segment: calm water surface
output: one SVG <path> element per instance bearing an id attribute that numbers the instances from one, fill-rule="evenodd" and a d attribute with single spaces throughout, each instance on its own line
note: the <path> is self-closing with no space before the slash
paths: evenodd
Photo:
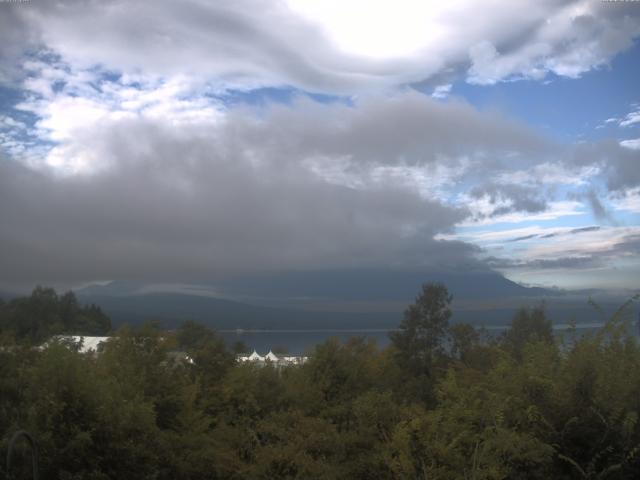
<path id="1" fill-rule="evenodd" d="M 219 332 L 230 347 L 237 341 L 242 341 L 251 351 L 255 350 L 259 353 L 264 354 L 271 350 L 280 348 L 292 354 L 302 354 L 311 352 L 316 345 L 320 344 L 333 337 L 342 342 L 351 337 L 363 337 L 375 340 L 380 348 L 389 344 L 389 334 L 393 329 L 302 329 L 298 330 L 223 330 Z M 596 330 L 604 325 L 603 323 L 586 323 L 576 325 L 577 333 L 582 334 Z M 503 325 L 491 325 L 484 327 L 490 335 L 499 335 L 508 327 Z M 559 336 L 566 332 L 572 327 L 568 324 L 557 324 L 552 327 Z"/>

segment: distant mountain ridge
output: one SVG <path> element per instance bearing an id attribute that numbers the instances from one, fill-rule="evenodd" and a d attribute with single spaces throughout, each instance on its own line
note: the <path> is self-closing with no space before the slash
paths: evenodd
<path id="1" fill-rule="evenodd" d="M 117 326 L 125 323 L 136 324 L 151 320 L 157 320 L 167 328 L 175 327 L 185 320 L 196 320 L 218 330 L 235 329 L 261 329 L 314 328 L 320 325 L 324 328 L 343 328 L 347 326 L 354 328 L 387 328 L 399 322 L 400 314 L 380 313 L 315 312 L 295 309 L 284 309 L 250 305 L 229 300 L 186 294 L 152 293 L 124 296 L 86 294 L 78 291 L 78 298 L 85 303 L 96 303 L 111 317 L 113 324 Z"/>
<path id="2" fill-rule="evenodd" d="M 114 324 L 135 323 L 156 319 L 169 328 L 187 319 L 197 320 L 217 329 L 356 328 L 393 328 L 400 322 L 404 310 L 415 298 L 424 282 L 439 281 L 446 285 L 454 297 L 454 321 L 472 321 L 480 315 L 472 308 L 457 309 L 456 305 L 483 300 L 530 299 L 547 296 L 556 293 L 544 289 L 524 287 L 492 272 L 462 274 L 440 273 L 377 271 L 329 271 L 306 273 L 292 273 L 227 282 L 219 289 L 231 295 L 277 300 L 276 307 L 248 301 L 237 301 L 226 298 L 217 298 L 200 290 L 173 292 L 155 292 L 136 282 L 115 282 L 92 285 L 75 290 L 81 302 L 99 304 L 111 317 Z M 295 301 L 288 302 L 286 298 L 312 298 L 317 305 L 326 302 L 372 302 L 368 311 L 322 311 L 305 308 Z M 510 318 L 514 309 L 509 306 L 503 309 L 492 307 L 491 316 L 494 321 L 503 322 Z M 377 308 L 375 302 L 393 305 L 385 309 Z M 481 309 L 487 315 L 486 307 Z"/>
<path id="3" fill-rule="evenodd" d="M 558 292 L 542 288 L 522 286 L 493 271 L 471 271 L 462 273 L 447 271 L 439 271 L 375 269 L 362 269 L 360 270 L 330 270 L 306 272 L 289 272 L 263 277 L 243 278 L 237 281 L 230 280 L 225 283 L 226 289 L 232 293 L 241 292 L 248 295 L 286 297 L 310 297 L 349 300 L 378 300 L 412 301 L 419 292 L 422 284 L 429 282 L 442 282 L 455 298 L 464 299 L 545 296 L 558 294 Z"/>

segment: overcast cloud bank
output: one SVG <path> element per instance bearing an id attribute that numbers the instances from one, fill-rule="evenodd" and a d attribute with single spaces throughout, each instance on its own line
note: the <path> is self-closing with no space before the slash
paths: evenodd
<path id="1" fill-rule="evenodd" d="M 631 136 L 560 144 L 517 119 L 495 111 L 482 111 L 455 95 L 450 83 L 462 79 L 478 85 L 559 76 L 576 79 L 592 69 L 605 67 L 615 55 L 630 47 L 640 32 L 639 9 L 631 5 L 591 1 L 545 1 L 528 4 L 526 16 L 521 5 L 494 1 L 471 8 L 463 2 L 450 2 L 427 11 L 414 5 L 374 6 L 367 16 L 356 2 L 337 15 L 337 2 L 240 2 L 63 2 L 0 6 L 0 85 L 14 97 L 0 113 L 0 144 L 6 157 L 0 161 L 0 264 L 4 284 L 105 279 L 200 282 L 231 275 L 327 268 L 524 269 L 585 268 L 618 262 L 637 254 L 637 227 L 620 216 L 640 213 L 640 153 Z M 485 242 L 494 226 L 583 216 L 589 212 L 600 223 L 595 228 L 523 232 L 498 245 Z M 251 98 L 260 87 L 289 88 L 294 98 L 287 102 L 232 102 L 238 90 Z M 603 121 L 631 133 L 636 126 L 637 104 L 626 114 Z M 559 247 L 559 237 L 579 235 L 586 240 L 577 251 Z M 349 37 L 348 21 L 362 22 L 359 38 Z M 525 247 L 523 241 L 552 242 Z M 311 92 L 328 95 L 319 101 Z"/>

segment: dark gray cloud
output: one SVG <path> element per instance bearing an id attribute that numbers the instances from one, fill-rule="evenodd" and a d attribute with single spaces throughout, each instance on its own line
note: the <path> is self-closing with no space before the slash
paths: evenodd
<path id="1" fill-rule="evenodd" d="M 589 256 L 560 258 L 556 259 L 536 259 L 519 265 L 519 267 L 538 269 L 570 269 L 593 268 L 593 267 L 605 265 L 603 259 L 590 255 Z"/>
<path id="2" fill-rule="evenodd" d="M 99 176 L 58 178 L 28 170 L 11 162 L 2 161 L 0 218 L 4 227 L 0 239 L 0 263 L 4 280 L 84 279 L 97 278 L 193 279 L 247 271 L 334 266 L 361 266 L 393 263 L 410 264 L 454 263 L 472 251 L 468 246 L 433 241 L 434 232 L 447 228 L 463 214 L 458 210 L 420 199 L 417 194 L 392 186 L 363 192 L 328 184 L 303 173 L 283 172 L 281 178 L 268 178 L 233 159 L 219 161 L 191 159 L 187 172 L 168 160 L 159 166 L 156 159 L 112 168 L 110 172 Z M 168 155 L 177 154 L 184 146 L 164 144 Z M 407 226 L 418 231 L 410 235 L 403 233 Z"/>
<path id="3" fill-rule="evenodd" d="M 623 147 L 616 141 L 612 139 L 594 143 L 579 144 L 571 151 L 567 162 L 576 165 L 591 165 L 598 166 L 601 170 L 601 177 L 610 192 L 623 192 L 628 189 L 640 185 L 640 169 L 638 165 L 640 161 L 640 151 Z"/>
<path id="4" fill-rule="evenodd" d="M 541 239 L 545 239 L 552 238 L 562 235 L 573 235 L 577 234 L 597 231 L 602 228 L 599 226 L 590 226 L 586 227 L 582 227 L 573 229 L 563 232 L 556 232 L 543 235 L 535 235 L 529 236 L 532 238 L 536 237 Z M 516 239 L 513 240 L 516 241 Z"/>
<path id="5" fill-rule="evenodd" d="M 19 59 L 23 52 L 37 41 L 36 32 L 30 30 L 20 13 L 19 9 L 23 8 L 27 5 L 21 5 L 16 3 L 2 2 L 0 4 L 0 87 L 4 84 L 11 85 L 15 85 L 16 80 L 22 75 Z"/>
<path id="6" fill-rule="evenodd" d="M 540 236 L 537 234 L 529 234 L 531 235 L 527 235 L 514 238 L 508 241 L 512 242 L 515 242 L 527 240 L 534 238 L 538 238 Z"/>
<path id="7" fill-rule="evenodd" d="M 488 197 L 490 204 L 496 206 L 489 216 L 493 217 L 514 212 L 523 212 L 534 213 L 541 212 L 547 209 L 547 199 L 544 191 L 537 188 L 510 183 L 499 184 L 493 183 L 487 183 L 483 185 L 475 187 L 470 191 L 470 195 L 474 198 L 478 199 L 484 197 Z"/>
<path id="8" fill-rule="evenodd" d="M 446 103 L 437 102 L 421 94 L 409 92 L 391 97 L 368 97 L 357 102 L 357 108 L 341 105 L 326 106 L 308 101 L 300 101 L 293 109 L 286 106 L 274 106 L 269 113 L 269 123 L 256 122 L 245 115 L 239 118 L 251 142 L 260 142 L 261 150 L 286 147 L 295 159 L 313 152 L 334 157 L 350 157 L 354 168 L 375 163 L 386 165 L 419 165 L 441 163 L 454 167 L 463 158 L 482 160 L 482 169 L 507 168 L 515 164 L 541 158 L 553 151 L 553 146 L 522 124 L 497 113 L 481 113 L 465 102 L 454 101 Z M 514 197 L 526 190 L 515 187 L 506 187 Z"/>
<path id="9" fill-rule="evenodd" d="M 546 208 L 545 190 L 514 184 L 494 183 L 490 178 L 515 166 L 544 161 L 558 149 L 518 124 L 494 114 L 481 114 L 462 102 L 439 103 L 415 92 L 391 97 L 370 97 L 352 107 L 339 104 L 323 105 L 301 100 L 290 106 L 273 106 L 259 112 L 241 108 L 228 110 L 217 118 L 177 125 L 169 118 L 112 114 L 95 123 L 77 126 L 56 148 L 56 155 L 70 161 L 88 161 L 94 168 L 72 175 L 25 167 L 15 161 L 0 161 L 0 264 L 6 281 L 77 281 L 120 278 L 159 281 L 195 281 L 245 273 L 326 268 L 467 268 L 479 251 L 467 243 L 434 240 L 438 234 L 451 232 L 455 224 L 470 216 L 470 209 L 437 192 L 443 172 L 448 181 L 477 182 L 470 190 L 475 197 L 489 197 L 497 209 L 538 213 Z M 420 168 L 421 181 L 400 174 L 405 168 Z M 391 166 L 401 172 L 384 173 Z"/>
<path id="10" fill-rule="evenodd" d="M 464 243 L 433 240 L 436 234 L 446 232 L 469 214 L 466 210 L 423 195 L 417 188 L 397 179 L 371 180 L 363 169 L 363 184 L 353 187 L 317 172 L 317 157 L 329 161 L 353 150 L 353 157 L 365 161 L 376 148 L 359 146 L 364 139 L 348 132 L 361 130 L 362 116 L 334 116 L 342 107 L 326 106 L 314 115 L 316 128 L 301 129 L 300 122 L 307 116 L 294 109 L 277 111 L 257 121 L 251 113 L 232 112 L 215 126 L 207 123 L 177 129 L 168 122 L 140 118 L 103 123 L 100 127 L 77 132 L 65 147 L 69 155 L 90 155 L 101 168 L 73 176 L 32 169 L 10 160 L 0 161 L 0 263 L 4 281 L 78 281 L 100 278 L 187 281 L 252 272 L 314 268 L 407 267 L 451 268 L 472 262 L 477 249 Z M 395 130 L 384 129 L 384 121 L 375 133 L 393 138 Z M 335 118 L 342 118 L 344 132 L 335 134 Z M 383 108 L 377 113 L 382 120 L 387 117 Z M 403 158 L 400 150 L 389 157 Z M 349 137 L 354 142 L 351 150 L 346 143 Z M 403 142 L 389 141 L 399 149 Z M 393 113 L 395 105 L 391 100 L 389 109 Z"/>
<path id="11" fill-rule="evenodd" d="M 94 169 L 74 176 L 31 169 L 12 161 L 0 161 L 0 264 L 6 281 L 81 281 L 99 278 L 133 278 L 156 281 L 191 281 L 246 273 L 327 268 L 467 268 L 479 251 L 466 243 L 435 241 L 436 234 L 451 232 L 455 224 L 470 216 L 471 205 L 465 206 L 438 191 L 444 176 L 449 188 L 490 200 L 494 207 L 493 216 L 513 212 L 537 213 L 546 210 L 550 192 L 545 187 L 493 181 L 497 175 L 554 159 L 601 166 L 606 176 L 617 174 L 598 155 L 584 156 L 546 141 L 522 125 L 498 114 L 479 112 L 461 101 L 438 102 L 418 93 L 408 92 L 393 96 L 369 96 L 355 101 L 355 106 L 325 105 L 299 99 L 290 106 L 269 106 L 258 113 L 248 108 L 229 108 L 215 118 L 176 124 L 177 116 L 154 116 L 108 109 L 98 121 L 77 114 L 72 103 L 78 97 L 61 93 L 36 106 L 35 113 L 52 125 L 66 120 L 70 125 L 55 150 L 64 160 L 86 162 Z M 589 152 L 607 151 L 613 165 L 627 165 L 627 150 L 610 145 L 590 147 Z M 420 168 L 419 181 L 403 178 L 402 169 Z M 176 103 L 174 97 L 164 99 L 166 104 Z"/>
<path id="12" fill-rule="evenodd" d="M 567 199 L 583 202 L 592 213 L 595 219 L 605 224 L 616 225 L 617 221 L 613 212 L 608 208 L 604 199 L 621 197 L 640 185 L 640 151 L 621 146 L 619 142 L 609 139 L 566 146 L 554 145 L 548 142 L 539 144 L 538 149 L 527 152 L 519 162 L 509 162 L 505 159 L 501 162 L 487 162 L 484 180 L 470 190 L 470 196 L 476 199 L 487 198 L 494 207 L 488 217 L 493 217 L 514 212 L 536 213 L 546 210 L 551 199 L 556 198 L 558 185 L 544 180 L 544 170 L 537 172 L 530 168 L 552 159 L 553 164 L 561 166 L 569 177 L 573 169 L 587 168 L 590 173 L 582 181 L 590 187 L 571 190 L 565 195 Z M 528 161 L 529 171 L 525 182 L 512 172 L 527 165 Z M 505 175 L 499 182 L 492 181 L 491 178 L 501 174 Z M 575 174 L 581 175 L 576 169 Z"/>
<path id="13" fill-rule="evenodd" d="M 491 257 L 486 260 L 487 265 L 493 268 L 502 269 L 583 269 L 596 267 L 606 265 L 605 259 L 592 255 L 577 256 L 551 259 L 535 259 L 527 261 L 523 261 L 514 259 Z"/>
<path id="14" fill-rule="evenodd" d="M 562 233 L 556 232 L 552 233 L 551 233 L 539 236 L 540 235 L 534 235 L 534 237 L 544 239 L 553 238 L 558 236 Z"/>
<path id="15" fill-rule="evenodd" d="M 594 216 L 597 220 L 611 222 L 612 220 L 611 214 L 609 213 L 600 200 L 597 193 L 594 189 L 591 189 L 585 193 L 585 197 L 588 202 Z"/>
<path id="16" fill-rule="evenodd" d="M 538 233 L 521 236 L 510 239 L 509 242 L 517 242 L 534 239 L 547 239 L 557 237 L 559 236 L 574 235 L 582 233 L 592 232 L 600 230 L 602 228 L 599 226 L 590 226 L 586 227 L 582 227 L 573 229 L 566 231 L 559 231 L 546 234 L 538 234 Z"/>
<path id="17" fill-rule="evenodd" d="M 569 231 L 569 234 L 576 234 L 589 232 L 598 231 L 602 228 L 599 226 L 589 226 L 587 227 L 582 227 L 573 229 Z"/>
<path id="18" fill-rule="evenodd" d="M 605 206 L 601 200 L 599 193 L 597 192 L 595 188 L 591 188 L 582 192 L 573 192 L 569 194 L 569 197 L 576 200 L 584 202 L 592 212 L 594 218 L 600 222 L 610 224 L 616 224 L 616 221 L 612 213 Z"/>

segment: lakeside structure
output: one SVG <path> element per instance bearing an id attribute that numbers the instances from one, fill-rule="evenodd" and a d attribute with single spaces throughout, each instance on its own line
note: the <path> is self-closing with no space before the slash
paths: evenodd
<path id="1" fill-rule="evenodd" d="M 96 354 L 101 353 L 105 343 L 114 337 L 106 336 L 94 336 L 72 335 L 56 335 L 39 347 L 39 349 L 45 349 L 53 343 L 62 343 L 67 345 L 76 347 L 79 353 L 87 353 Z"/>
<path id="2" fill-rule="evenodd" d="M 56 335 L 37 348 L 41 350 L 45 349 L 55 343 L 61 343 L 78 350 L 79 353 L 95 355 L 102 353 L 105 344 L 114 337 L 108 336 L 59 335 Z M 309 357 L 305 356 L 277 355 L 270 350 L 267 354 L 263 356 L 259 354 L 255 350 L 249 355 L 237 355 L 235 360 L 239 363 L 251 363 L 261 366 L 271 365 L 278 368 L 291 366 L 302 365 L 307 362 Z M 179 351 L 169 351 L 168 358 L 174 362 L 183 361 L 190 364 L 194 364 L 194 360 L 185 352 Z"/>
<path id="3" fill-rule="evenodd" d="M 55 343 L 60 343 L 74 349 L 83 354 L 98 355 L 102 353 L 107 342 L 116 337 L 110 336 L 95 336 L 73 335 L 56 335 L 37 348 L 41 350 L 45 349 Z M 172 350 L 167 352 L 167 364 L 174 364 L 183 362 L 194 365 L 194 361 L 186 352 L 177 350 Z M 161 336 L 160 340 L 164 340 Z"/>
<path id="4" fill-rule="evenodd" d="M 271 365 L 279 368 L 282 367 L 286 367 L 298 365 L 302 365 L 308 361 L 308 356 L 292 356 L 286 355 L 276 356 L 271 350 L 264 356 L 259 355 L 255 349 L 250 355 L 238 355 L 236 358 L 239 363 L 253 363 L 262 366 Z"/>

